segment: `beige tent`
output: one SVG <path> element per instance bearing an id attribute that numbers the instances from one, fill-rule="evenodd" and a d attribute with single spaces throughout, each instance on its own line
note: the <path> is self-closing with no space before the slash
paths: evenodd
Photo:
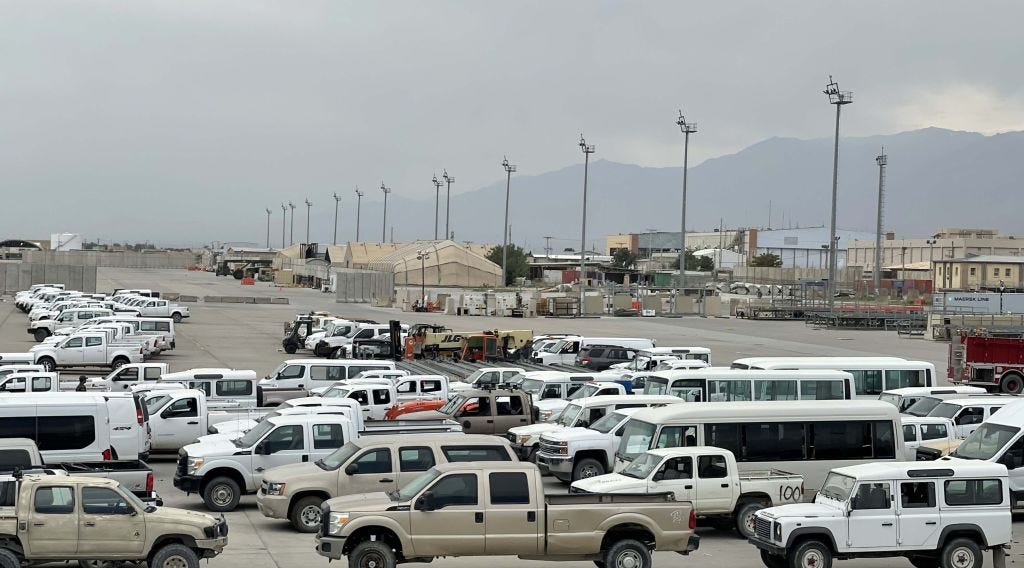
<path id="1" fill-rule="evenodd" d="M 372 270 L 394 273 L 396 285 L 454 286 L 471 287 L 497 287 L 501 279 L 501 267 L 464 246 L 449 240 L 444 241 L 423 241 L 396 246 L 395 250 L 370 261 L 366 267 Z M 420 260 L 421 251 L 426 253 L 426 257 Z"/>

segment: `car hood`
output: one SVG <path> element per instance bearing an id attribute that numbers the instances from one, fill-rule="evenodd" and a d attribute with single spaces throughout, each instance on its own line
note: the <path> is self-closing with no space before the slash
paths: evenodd
<path id="1" fill-rule="evenodd" d="M 546 399 L 546 400 L 535 401 L 535 406 L 540 410 L 546 410 L 561 409 L 568 405 L 569 401 L 562 399 Z"/>
<path id="2" fill-rule="evenodd" d="M 228 440 L 224 439 L 218 439 L 205 442 L 195 443 L 184 446 L 182 449 L 187 455 L 195 457 L 202 457 L 208 459 L 212 457 L 230 455 L 245 450 L 236 446 Z"/>
<path id="3" fill-rule="evenodd" d="M 544 433 L 543 438 L 555 441 L 578 441 L 590 439 L 599 440 L 607 436 L 588 428 L 578 427 L 562 428 L 550 430 Z"/>
<path id="4" fill-rule="evenodd" d="M 219 433 L 200 436 L 196 439 L 196 444 L 203 444 L 218 443 L 227 441 L 228 442 L 245 434 L 241 431 L 237 431 L 235 432 Z"/>
<path id="5" fill-rule="evenodd" d="M 550 423 L 539 423 L 535 424 L 515 427 L 510 429 L 509 432 L 518 436 L 538 436 L 546 432 L 558 429 L 563 427 Z"/>
<path id="6" fill-rule="evenodd" d="M 821 518 L 834 517 L 844 517 L 844 512 L 837 507 L 820 503 L 797 503 L 778 506 L 765 509 L 758 513 L 768 518 L 775 519 L 786 517 L 817 517 Z"/>
<path id="7" fill-rule="evenodd" d="M 647 489 L 647 480 L 625 476 L 619 473 L 610 473 L 597 476 L 587 479 L 582 479 L 572 483 L 572 487 L 592 493 L 645 493 Z"/>
<path id="8" fill-rule="evenodd" d="M 399 417 L 403 420 L 435 420 L 452 418 L 450 416 L 434 410 L 429 411 L 420 411 L 403 414 Z"/>
<path id="9" fill-rule="evenodd" d="M 398 504 L 390 499 L 386 493 L 382 492 L 376 492 L 343 496 L 330 499 L 325 502 L 332 511 L 339 512 L 362 513 L 367 513 L 383 511 Z"/>
<path id="10" fill-rule="evenodd" d="M 177 524 L 187 524 L 202 528 L 216 524 L 220 519 L 209 514 L 177 508 L 167 507 L 158 507 L 155 511 L 146 514 L 146 522 L 155 522 Z"/>
<path id="11" fill-rule="evenodd" d="M 321 468 L 313 463 L 295 463 L 272 468 L 266 471 L 263 476 L 263 480 L 269 482 L 284 482 L 287 484 L 301 484 L 304 480 L 315 479 L 322 480 L 323 476 L 329 474 L 337 475 L 337 471 L 328 471 Z"/>

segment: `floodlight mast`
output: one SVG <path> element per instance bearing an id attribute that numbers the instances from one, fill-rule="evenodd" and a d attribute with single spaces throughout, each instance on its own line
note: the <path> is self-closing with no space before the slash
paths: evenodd
<path id="1" fill-rule="evenodd" d="M 291 218 L 289 232 L 289 245 L 294 244 L 294 211 L 296 207 L 290 200 L 287 205 L 291 210 Z"/>
<path id="2" fill-rule="evenodd" d="M 267 220 L 267 228 L 266 237 L 267 249 L 270 249 L 270 224 L 271 210 L 268 208 L 266 208 Z"/>
<path id="3" fill-rule="evenodd" d="M 437 241 L 438 239 L 439 221 L 439 189 L 442 184 L 434 173 L 432 181 L 435 187 L 435 217 L 434 236 L 434 240 Z"/>
<path id="4" fill-rule="evenodd" d="M 282 220 L 282 249 L 286 247 L 286 233 L 285 233 L 287 218 L 287 206 L 282 202 L 281 207 L 283 213 Z"/>
<path id="5" fill-rule="evenodd" d="M 580 298 L 578 314 L 581 318 L 584 314 L 585 288 L 585 267 L 586 233 L 587 193 L 589 161 L 589 155 L 596 151 L 595 145 L 588 145 L 582 134 L 578 144 L 585 157 L 583 192 L 582 223 L 581 228 L 580 269 Z"/>
<path id="6" fill-rule="evenodd" d="M 355 191 L 357 198 L 357 211 L 356 230 L 356 234 L 355 238 L 356 242 L 360 242 L 360 225 L 361 203 L 361 199 L 364 194 L 356 185 Z"/>
<path id="7" fill-rule="evenodd" d="M 310 214 L 312 203 L 307 197 L 305 203 L 307 207 L 307 220 L 306 235 L 305 244 L 308 246 L 310 242 Z"/>
<path id="8" fill-rule="evenodd" d="M 516 165 L 510 164 L 506 156 L 501 164 L 507 175 L 506 191 L 505 212 L 503 228 L 502 268 L 502 275 L 501 286 L 507 286 L 507 264 L 508 240 L 509 232 L 508 228 L 510 185 L 511 173 L 516 172 Z"/>
<path id="9" fill-rule="evenodd" d="M 334 221 L 333 244 L 337 246 L 337 232 L 338 216 L 338 212 L 340 205 L 341 197 L 335 192 L 333 192 L 332 195 L 336 203 Z"/>
<path id="10" fill-rule="evenodd" d="M 679 268 L 680 272 L 679 291 L 685 297 L 686 274 L 685 276 L 686 236 L 686 216 L 687 194 L 688 162 L 688 141 L 691 134 L 697 132 L 697 124 L 686 120 L 681 110 L 679 110 L 679 115 L 676 122 L 684 136 L 684 161 L 682 195 L 681 226 L 681 244 L 679 258 Z"/>
<path id="11" fill-rule="evenodd" d="M 837 253 L 837 197 L 838 175 L 840 114 L 842 106 L 853 102 L 852 92 L 841 90 L 830 74 L 828 83 L 824 92 L 827 96 L 830 104 L 836 105 L 833 175 L 830 228 L 828 280 L 826 288 L 827 299 L 830 315 L 834 312 L 834 300 L 836 291 Z"/>
<path id="12" fill-rule="evenodd" d="M 450 188 L 453 183 L 455 183 L 455 177 L 449 174 L 445 168 L 443 171 L 443 178 L 446 182 L 447 186 L 446 199 L 446 224 L 445 239 L 451 238 L 451 234 L 449 225 L 450 215 Z"/>
<path id="13" fill-rule="evenodd" d="M 391 188 L 386 187 L 382 180 L 380 188 L 384 195 L 383 223 L 382 224 L 382 238 L 381 242 L 382 244 L 386 242 L 387 218 L 387 201 L 388 195 L 392 192 Z"/>

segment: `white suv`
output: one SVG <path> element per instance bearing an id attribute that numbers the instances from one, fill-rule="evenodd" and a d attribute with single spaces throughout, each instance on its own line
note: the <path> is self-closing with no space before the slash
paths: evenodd
<path id="1" fill-rule="evenodd" d="M 832 470 L 812 503 L 783 505 L 757 511 L 754 521 L 755 535 L 748 540 L 761 550 L 761 559 L 768 568 L 797 567 L 830 568 L 833 559 L 851 559 L 859 557 L 904 556 L 916 567 L 979 568 L 983 565 L 982 549 L 992 549 L 998 558 L 1011 541 L 1011 513 L 1007 471 L 1001 464 L 944 460 L 933 462 L 896 462 L 855 465 Z"/>

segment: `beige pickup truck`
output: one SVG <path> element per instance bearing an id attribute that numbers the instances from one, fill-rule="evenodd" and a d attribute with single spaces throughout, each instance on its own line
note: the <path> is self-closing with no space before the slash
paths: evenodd
<path id="1" fill-rule="evenodd" d="M 76 559 L 83 568 L 96 566 L 101 561 L 146 561 L 150 568 L 198 568 L 200 558 L 211 558 L 221 553 L 227 542 L 227 523 L 208 514 L 146 505 L 114 480 L 85 477 L 42 475 L 17 475 L 0 479 L 0 568 L 19 568 L 24 565 Z"/>
<path id="2" fill-rule="evenodd" d="M 332 499 L 324 503 L 320 530 L 316 538 L 318 553 L 333 560 L 348 557 L 349 568 L 393 568 L 401 562 L 428 562 L 437 557 L 514 555 L 531 560 L 593 560 L 599 566 L 611 568 L 652 568 L 652 550 L 675 551 L 684 555 L 699 548 L 699 537 L 694 534 L 696 518 L 690 502 L 672 500 L 668 494 L 634 495 L 544 495 L 541 474 L 535 465 L 526 463 L 468 462 L 436 465 L 397 492 L 364 494 Z"/>

